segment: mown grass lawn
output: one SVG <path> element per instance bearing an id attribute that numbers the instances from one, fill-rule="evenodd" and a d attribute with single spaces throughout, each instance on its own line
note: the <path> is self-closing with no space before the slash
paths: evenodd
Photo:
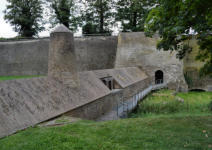
<path id="1" fill-rule="evenodd" d="M 0 149 L 3 150 L 185 150 L 207 150 L 212 149 L 212 116 L 196 116 L 184 117 L 180 116 L 170 117 L 163 117 L 162 116 L 155 118 L 156 117 L 143 118 L 125 119 L 116 121 L 102 122 L 94 123 L 96 122 L 88 122 L 84 121 L 58 127 L 42 127 L 31 128 L 9 137 L 0 140 Z"/>
<path id="2" fill-rule="evenodd" d="M 162 90 L 151 95 L 146 98 L 145 103 L 155 104 L 167 102 L 167 106 L 158 113 L 152 112 L 144 112 L 150 115 L 143 114 L 143 112 L 138 110 L 137 118 L 131 118 L 113 121 L 102 122 L 82 121 L 67 125 L 55 127 L 39 127 L 31 128 L 0 140 L 0 150 L 212 150 L 212 115 L 208 108 L 208 105 L 211 97 L 211 93 L 186 93 L 189 95 L 182 93 L 175 95 L 177 96 L 172 95 L 172 91 Z M 173 112 L 167 113 L 169 107 L 168 103 L 175 99 L 178 96 L 185 99 L 183 104 L 182 102 L 182 111 L 177 111 Z M 196 103 L 195 99 L 204 101 Z M 187 99 L 189 107 L 185 107 Z M 201 107 L 195 107 L 195 103 L 197 105 L 201 104 Z M 188 101 L 192 96 L 193 101 Z M 174 99 L 170 100 L 171 96 L 174 96 Z M 166 101 L 163 97 L 167 97 Z M 192 109 L 186 109 L 192 107 Z M 202 111 L 196 111 L 200 109 Z"/>

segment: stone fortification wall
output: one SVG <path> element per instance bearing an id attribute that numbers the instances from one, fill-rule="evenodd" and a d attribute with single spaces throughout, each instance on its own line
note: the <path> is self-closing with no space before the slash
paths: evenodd
<path id="1" fill-rule="evenodd" d="M 109 37 L 103 37 L 99 36 L 101 37 L 89 37 L 79 38 L 75 38 L 75 46 L 77 58 L 78 62 L 79 60 L 79 65 L 80 71 L 96 70 L 105 69 L 109 69 L 114 68 L 114 64 L 116 56 L 117 46 L 117 41 L 118 41 L 117 37 L 113 36 Z"/>
<path id="2" fill-rule="evenodd" d="M 121 33 L 118 38 L 118 42 L 116 59 L 115 66 L 116 68 L 123 67 L 138 66 L 145 70 L 150 77 L 152 78 L 152 83 L 154 83 L 155 77 L 155 73 L 158 69 L 159 70 L 163 71 L 164 77 L 164 82 L 165 82 L 169 83 L 169 87 L 173 89 L 180 89 L 184 91 L 187 89 L 187 86 L 184 79 L 183 70 L 183 62 L 178 60 L 175 55 L 177 53 L 171 52 L 173 53 L 162 51 L 163 50 L 159 51 L 156 49 L 156 44 L 158 39 L 157 37 L 153 38 L 149 38 L 145 37 L 144 33 L 139 32 L 137 33 Z"/>
<path id="3" fill-rule="evenodd" d="M 19 75 L 43 75 L 47 73 L 48 63 L 48 58 L 49 40 L 47 39 L 41 39 L 39 40 L 34 40 L 18 41 L 4 42 L 0 42 L 0 76 Z"/>
<path id="4" fill-rule="evenodd" d="M 0 76 L 19 75 L 46 75 L 48 70 L 48 57 L 49 43 L 49 39 L 40 39 L 38 40 L 28 40 L 20 41 L 0 42 Z M 117 37 L 85 37 L 81 38 L 75 38 L 75 45 L 76 53 L 79 69 L 79 71 L 84 71 L 102 69 L 109 69 L 114 67 L 114 63 L 115 59 L 117 44 Z"/>
<path id="5" fill-rule="evenodd" d="M 80 117 L 90 119 L 95 119 L 113 109 L 117 104 L 121 97 L 127 98 L 135 94 L 139 91 L 148 87 L 149 86 L 148 77 L 141 71 L 137 68 L 133 67 L 134 68 L 111 69 L 102 71 L 107 72 L 105 76 L 112 76 L 122 88 L 117 93 L 113 93 L 100 79 L 96 71 L 87 71 L 78 73 L 79 79 L 79 87 L 76 88 L 62 83 L 61 81 L 45 77 L 40 78 L 24 79 L 5 81 L 0 82 L 0 138 L 11 134 L 17 131 L 50 119 L 61 115 L 68 112 L 71 115 L 75 117 Z M 127 80 L 124 82 L 121 80 Z"/>
<path id="6" fill-rule="evenodd" d="M 95 74 L 89 71 L 90 72 L 84 72 L 79 74 L 79 78 L 80 84 L 79 88 L 73 88 L 67 85 L 62 84 L 60 81 L 49 79 L 45 77 L 41 78 L 25 79 L 6 81 L 0 82 L 0 131 L 0 138 L 7 135 L 11 134 L 17 131 L 50 119 L 69 111 L 78 107 L 94 101 L 111 93 L 108 88 L 97 78 L 96 78 Z"/>

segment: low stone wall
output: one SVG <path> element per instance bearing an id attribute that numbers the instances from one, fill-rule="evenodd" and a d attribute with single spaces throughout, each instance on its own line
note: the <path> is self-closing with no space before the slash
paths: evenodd
<path id="1" fill-rule="evenodd" d="M 36 40 L 24 40 L 18 41 L 0 42 L 0 76 L 24 75 L 46 75 L 48 70 L 48 59 L 49 43 L 49 39 L 38 39 Z M 114 64 L 115 60 L 117 45 L 117 37 L 85 37 L 81 38 L 75 38 L 75 47 L 78 64 L 78 71 L 85 71 L 103 69 L 107 69 L 114 68 Z"/>
<path id="2" fill-rule="evenodd" d="M 63 115 L 65 115 L 75 117 L 77 117 L 90 120 L 94 120 L 106 114 L 106 113 L 111 111 L 116 108 L 121 96 L 122 96 L 122 91 L 117 91 L 119 92 L 111 93 L 111 94 L 101 98 L 91 103 L 85 105 L 81 107 L 75 109 Z"/>
<path id="3" fill-rule="evenodd" d="M 150 84 L 151 86 L 151 82 L 150 78 L 147 78 L 143 80 L 127 87 L 123 90 L 123 94 L 122 96 L 123 100 L 127 100 L 127 98 L 132 96 L 136 94 L 140 91 L 144 90 L 145 88 L 149 87 Z"/>
<path id="4" fill-rule="evenodd" d="M 127 99 L 133 96 L 139 92 L 142 91 L 148 87 L 149 87 L 150 82 L 149 78 L 143 80 L 133 84 L 128 87 L 115 91 L 117 92 L 112 92 L 108 95 L 97 100 L 75 109 L 63 115 L 67 115 L 69 116 L 82 118 L 92 120 L 94 120 L 105 115 L 106 114 L 112 111 L 117 112 L 118 110 L 117 108 L 120 102 L 124 100 L 129 100 Z"/>

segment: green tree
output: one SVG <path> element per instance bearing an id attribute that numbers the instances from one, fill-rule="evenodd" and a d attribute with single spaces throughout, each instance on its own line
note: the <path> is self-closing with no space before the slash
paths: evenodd
<path id="1" fill-rule="evenodd" d="M 84 13 L 84 20 L 85 24 L 83 27 L 83 33 L 89 34 L 98 33 L 109 33 L 111 32 L 110 28 L 113 24 L 114 23 L 113 14 L 112 7 L 113 9 L 113 0 L 88 0 L 85 2 L 85 6 L 86 10 Z"/>
<path id="2" fill-rule="evenodd" d="M 198 41 L 200 47 L 199 56 L 196 58 L 206 63 L 205 64 L 200 71 L 201 75 L 212 75 L 212 0 L 203 0 L 205 1 L 199 0 L 158 0 L 158 4 L 156 6 L 149 14 L 145 24 L 145 31 L 147 36 L 151 36 L 156 33 L 160 34 L 161 40 L 158 42 L 157 47 L 158 49 L 171 50 L 177 50 L 177 57 L 181 59 L 192 50 L 189 44 L 189 40 L 195 37 Z"/>
<path id="3" fill-rule="evenodd" d="M 122 28 L 123 32 L 125 32 L 134 31 L 132 32 L 144 31 L 144 27 L 145 19 L 146 19 L 149 12 L 154 5 L 155 4 L 155 0 L 118 0 L 116 4 L 117 13 L 116 14 L 116 21 L 121 21 L 123 29 Z"/>
<path id="4" fill-rule="evenodd" d="M 95 22 L 93 19 L 93 14 L 92 12 L 88 13 L 88 10 L 87 10 L 84 15 L 83 17 L 85 24 L 84 23 L 82 30 L 84 35 L 85 34 L 97 34 L 99 33 L 98 26 L 98 22 Z"/>
<path id="5" fill-rule="evenodd" d="M 20 36 L 25 37 L 32 37 L 36 35 L 41 31 L 45 29 L 42 26 L 42 11 L 43 13 L 42 2 L 39 0 L 7 0 L 8 4 L 9 3 L 6 7 L 4 19 L 8 22 L 14 27 L 14 31 L 19 33 Z"/>
<path id="6" fill-rule="evenodd" d="M 73 31 L 76 31 L 78 27 L 80 24 L 81 19 L 79 14 L 80 14 L 78 10 L 79 9 L 77 5 L 77 0 L 47 0 L 48 3 L 50 3 L 50 7 L 51 11 L 52 14 L 50 18 L 50 22 L 52 25 L 53 28 L 57 23 L 63 24 L 67 27 Z"/>

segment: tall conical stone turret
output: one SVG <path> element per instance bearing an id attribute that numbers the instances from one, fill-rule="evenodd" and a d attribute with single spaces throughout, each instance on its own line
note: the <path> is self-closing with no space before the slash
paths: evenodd
<path id="1" fill-rule="evenodd" d="M 68 28 L 63 25 L 58 25 L 55 29 L 50 35 L 50 45 L 49 52 L 48 71 L 48 77 L 61 81 L 65 84 L 72 87 L 76 87 L 78 84 L 77 65 L 75 52 L 74 39 L 73 34 Z"/>

